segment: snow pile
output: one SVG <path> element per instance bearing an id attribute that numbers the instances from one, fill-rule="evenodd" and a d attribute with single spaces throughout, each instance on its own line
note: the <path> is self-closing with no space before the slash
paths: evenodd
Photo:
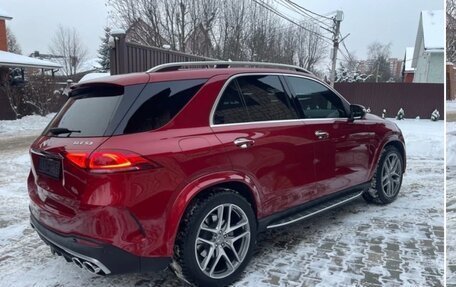
<path id="1" fill-rule="evenodd" d="M 105 77 L 110 76 L 110 72 L 102 73 L 94 72 L 96 73 L 89 73 L 85 75 L 80 79 L 79 83 L 80 83 L 96 79 Z"/>
<path id="2" fill-rule="evenodd" d="M 36 115 L 26 116 L 18 120 L 6 120 L 0 121 L 0 137 L 7 136 L 30 135 L 38 135 L 46 126 L 52 119 L 56 115 L 53 113 L 44 117 Z"/>

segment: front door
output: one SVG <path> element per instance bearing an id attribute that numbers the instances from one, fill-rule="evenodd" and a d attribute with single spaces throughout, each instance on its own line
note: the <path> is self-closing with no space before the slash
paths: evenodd
<path id="1" fill-rule="evenodd" d="M 315 196 L 318 197 L 327 195 L 350 188 L 367 181 L 370 163 L 373 153 L 371 146 L 375 134 L 369 132 L 368 126 L 356 121 L 349 121 L 349 104 L 341 97 L 324 85 L 310 78 L 294 76 L 287 76 L 286 80 L 297 99 L 303 115 L 303 121 L 317 141 L 315 148 L 315 163 L 316 177 Z"/>
<path id="2" fill-rule="evenodd" d="M 268 215 L 302 203 L 310 200 L 314 189 L 315 173 L 313 164 L 315 143 L 313 136 L 305 127 L 283 86 L 279 76 L 273 75 L 243 75 L 231 80 L 227 86 L 218 102 L 212 118 L 212 129 L 221 142 L 221 146 L 230 158 L 234 170 L 240 171 L 253 179 L 261 194 L 264 214 Z"/>

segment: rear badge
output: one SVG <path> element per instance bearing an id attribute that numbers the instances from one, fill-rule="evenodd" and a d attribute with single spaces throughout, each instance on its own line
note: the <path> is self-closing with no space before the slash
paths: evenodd
<path id="1" fill-rule="evenodd" d="M 74 140 L 73 145 L 93 145 L 93 141 L 75 141 Z"/>

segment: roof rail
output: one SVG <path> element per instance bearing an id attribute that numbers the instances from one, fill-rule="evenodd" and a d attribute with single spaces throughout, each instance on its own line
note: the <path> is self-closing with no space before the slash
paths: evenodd
<path id="1" fill-rule="evenodd" d="M 168 63 L 159 65 L 152 68 L 147 71 L 149 73 L 156 72 L 175 71 L 183 68 L 184 67 L 212 68 L 229 68 L 235 66 L 242 67 L 266 67 L 279 68 L 291 70 L 313 75 L 313 73 L 301 67 L 292 65 L 275 63 L 263 62 L 232 61 L 196 61 L 194 62 L 180 62 Z"/>

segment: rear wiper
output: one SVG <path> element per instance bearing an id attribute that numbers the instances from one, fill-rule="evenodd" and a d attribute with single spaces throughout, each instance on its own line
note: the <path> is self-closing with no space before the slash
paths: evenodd
<path id="1" fill-rule="evenodd" d="M 81 133 L 81 131 L 79 130 L 72 130 L 65 128 L 52 128 L 48 131 L 51 132 L 53 135 L 68 134 L 69 137 L 72 133 Z"/>

